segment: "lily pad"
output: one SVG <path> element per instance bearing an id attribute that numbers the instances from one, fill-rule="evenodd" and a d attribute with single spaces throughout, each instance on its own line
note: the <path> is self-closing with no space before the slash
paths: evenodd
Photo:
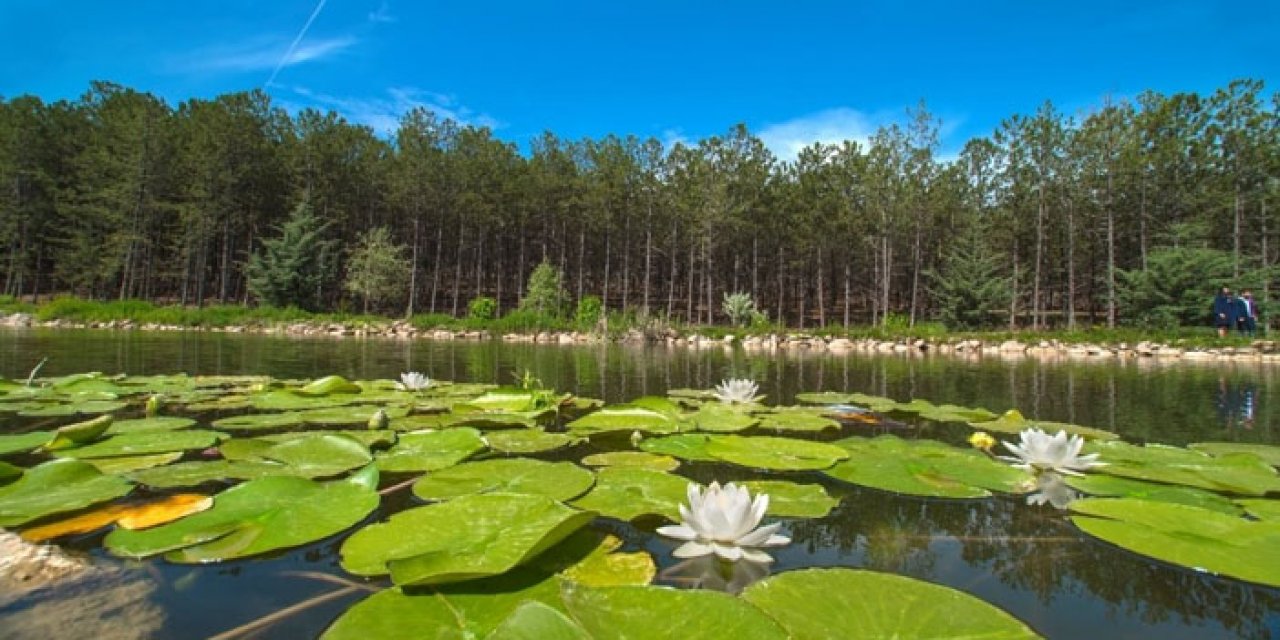
<path id="1" fill-rule="evenodd" d="M 184 454 L 180 451 L 147 455 L 92 458 L 85 460 L 106 474 L 121 474 L 160 466 L 172 463 L 182 458 Z"/>
<path id="2" fill-rule="evenodd" d="M 386 472 L 434 471 L 452 466 L 485 449 L 486 445 L 479 432 L 472 428 L 462 427 L 436 431 L 410 432 L 401 435 L 396 445 L 389 450 L 377 453 L 376 460 L 379 469 Z"/>
<path id="3" fill-rule="evenodd" d="M 687 461 L 714 461 L 718 459 L 707 450 L 712 436 L 701 434 L 679 434 L 658 438 L 645 438 L 638 444 L 639 448 L 649 453 L 670 455 Z"/>
<path id="4" fill-rule="evenodd" d="M 637 406 L 620 405 L 622 406 L 607 407 L 571 422 L 567 426 L 571 435 L 588 436 L 600 433 L 616 431 L 637 431 L 653 434 L 664 434 L 675 433 L 680 430 L 680 423 L 676 418 L 665 413 Z"/>
<path id="5" fill-rule="evenodd" d="M 1234 502 L 1239 506 L 1243 508 L 1249 515 L 1263 521 L 1273 521 L 1280 522 L 1280 500 L 1260 499 L 1242 499 Z"/>
<path id="6" fill-rule="evenodd" d="M 1197 507 L 1161 502 L 1123 498 L 1092 498 L 1071 502 L 1070 509 L 1078 514 L 1070 518 L 1084 532 L 1139 554 L 1181 566 L 1271 586 L 1280 586 L 1280 522 L 1248 520 Z"/>
<path id="7" fill-rule="evenodd" d="M 1023 471 L 993 460 L 975 451 L 962 449 L 931 440 L 908 441 L 891 435 L 886 435 L 871 439 L 852 437 L 837 442 L 853 455 L 850 459 L 823 472 L 827 475 L 851 483 L 901 494 L 945 498 L 977 498 L 990 496 L 992 491 L 1023 493 L 1034 487 L 1033 476 Z"/>
<path id="8" fill-rule="evenodd" d="M 828 429 L 840 429 L 840 423 L 809 410 L 803 409 L 775 409 L 771 411 L 759 414 L 761 429 L 780 431 L 816 432 Z"/>
<path id="9" fill-rule="evenodd" d="M 488 433 L 485 437 L 491 449 L 498 452 L 519 454 L 538 453 L 555 450 L 578 443 L 580 439 L 561 433 L 548 433 L 539 427 L 534 429 L 508 430 Z"/>
<path id="10" fill-rule="evenodd" d="M 679 461 L 672 457 L 644 452 L 628 451 L 617 451 L 588 455 L 581 460 L 582 464 L 597 467 L 633 467 L 644 468 L 663 472 L 673 471 L 680 466 Z"/>
<path id="11" fill-rule="evenodd" d="M 380 407 L 369 405 L 354 405 L 349 406 L 325 408 L 304 411 L 300 414 L 303 423 L 315 425 L 366 425 Z M 391 417 L 400 417 L 408 414 L 408 407 L 381 407 Z"/>
<path id="12" fill-rule="evenodd" d="M 759 419 L 744 411 L 738 411 L 721 404 L 709 404 L 701 407 L 695 412 L 684 417 L 683 421 L 689 424 L 694 430 L 706 432 L 731 433 L 749 429 L 760 423 Z"/>
<path id="13" fill-rule="evenodd" d="M 297 432 L 290 432 L 258 436 L 257 440 L 269 442 L 283 442 L 308 437 L 323 435 L 334 435 L 354 439 L 369 448 L 389 447 L 395 443 L 398 437 L 395 431 L 387 429 L 381 430 L 312 430 Z"/>
<path id="14" fill-rule="evenodd" d="M 73 458 L 94 458 L 124 456 L 132 456 L 207 448 L 217 443 L 219 439 L 225 435 L 214 431 L 196 430 L 182 430 L 180 431 L 136 432 L 113 436 L 95 443 L 75 448 L 58 451 L 56 456 Z"/>
<path id="15" fill-rule="evenodd" d="M 1216 456 L 1171 446 L 1153 444 L 1141 446 L 1120 442 L 1097 442 L 1086 445 L 1086 451 L 1100 453 L 1100 460 L 1108 464 L 1095 468 L 1099 473 L 1143 480 L 1203 488 L 1208 490 L 1255 496 L 1260 496 L 1273 491 L 1280 491 L 1280 477 L 1275 468 L 1252 454 L 1225 454 Z"/>
<path id="16" fill-rule="evenodd" d="M 1164 484 L 1100 474 L 1090 474 L 1082 476 L 1066 476 L 1065 481 L 1070 487 L 1094 496 L 1109 497 L 1120 497 L 1173 503 L 1199 507 L 1237 516 L 1241 514 L 1241 508 L 1227 498 L 1219 494 L 1196 488 Z"/>
<path id="17" fill-rule="evenodd" d="M 826 515 L 840 502 L 828 494 L 824 487 L 814 484 L 800 484 L 786 481 L 772 480 L 753 480 L 740 483 L 749 489 L 753 496 L 762 493 L 769 495 L 769 503 L 766 514 L 784 517 L 820 518 Z"/>
<path id="18" fill-rule="evenodd" d="M 387 522 L 368 526 L 352 535 L 341 547 L 342 565 L 349 572 L 366 576 L 390 573 L 393 581 L 401 585 L 437 584 L 467 580 L 504 573 L 544 551 L 591 521 L 596 516 L 593 512 L 575 510 L 544 496 L 502 493 L 488 493 L 460 497 L 449 501 L 406 510 L 393 515 Z"/>
<path id="19" fill-rule="evenodd" d="M 1038 638 L 1038 634 L 1011 615 L 975 597 L 958 590 L 903 576 L 867 571 L 838 568 L 791 571 L 767 578 L 748 587 L 742 592 L 742 599 L 754 605 L 780 624 L 793 638 L 826 638 L 836 629 L 839 636 L 851 638 L 978 638 L 994 640 Z"/>
<path id="20" fill-rule="evenodd" d="M 320 378 L 292 391 L 300 395 L 311 396 L 321 396 L 333 394 L 354 394 L 363 391 L 360 386 L 347 380 L 341 376 L 335 375 Z"/>
<path id="21" fill-rule="evenodd" d="M 975 429 L 1015 434 L 1029 428 L 1038 428 L 1051 434 L 1061 430 L 1074 435 L 1079 435 L 1086 439 L 1103 441 L 1116 440 L 1120 437 L 1112 432 L 1101 429 L 1065 423 L 1035 420 L 1027 420 L 1016 408 L 1007 411 L 998 418 L 993 420 L 979 421 L 972 421 L 968 424 Z"/>
<path id="22" fill-rule="evenodd" d="M 302 413 L 296 412 L 284 412 L 282 413 L 268 413 L 250 414 L 228 417 L 215 420 L 210 424 L 215 428 L 232 432 L 277 429 L 296 426 L 303 423 Z"/>
<path id="23" fill-rule="evenodd" d="M 24 530 L 21 535 L 27 541 L 38 542 L 63 536 L 91 532 L 114 523 L 129 529 L 141 529 L 159 525 L 208 509 L 214 503 L 212 498 L 202 494 L 177 494 L 140 504 L 113 504 L 67 519 Z"/>
<path id="24" fill-rule="evenodd" d="M 123 496 L 132 490 L 134 484 L 118 476 L 104 474 L 91 464 L 75 460 L 53 460 L 29 469 L 16 481 L 0 487 L 0 527 L 21 525 L 46 516 L 73 511 Z"/>
<path id="25" fill-rule="evenodd" d="M 819 470 L 829 468 L 838 461 L 848 458 L 850 452 L 832 444 L 795 439 L 763 436 L 757 437 L 727 436 L 713 436 L 707 444 L 706 451 L 719 460 L 747 467 L 776 470 Z"/>
<path id="26" fill-rule="evenodd" d="M 528 414 L 503 412 L 477 412 L 479 413 L 455 414 L 450 416 L 449 422 L 450 426 L 468 426 L 483 429 L 505 429 L 534 428 L 537 423 L 536 417 Z"/>
<path id="27" fill-rule="evenodd" d="M 578 624 L 562 612 L 546 604 L 536 601 L 528 601 L 518 606 L 485 640 L 594 640 L 591 636 Z"/>
<path id="28" fill-rule="evenodd" d="M 426 500 L 447 500 L 465 495 L 495 492 L 520 493 L 546 496 L 555 500 L 566 501 L 583 494 L 595 483 L 594 474 L 570 462 L 549 462 L 524 458 L 502 458 L 465 463 L 434 472 L 419 479 L 413 486 L 414 494 Z"/>
<path id="29" fill-rule="evenodd" d="M 128 403 L 108 400 L 89 400 L 87 401 L 53 404 L 38 408 L 28 408 L 18 412 L 18 415 L 25 417 L 58 417 L 71 416 L 79 414 L 99 414 L 117 411 L 126 407 Z"/>
<path id="30" fill-rule="evenodd" d="M 50 451 L 69 448 L 93 442 L 106 432 L 113 422 L 113 417 L 109 415 L 104 415 L 93 419 L 60 427 L 55 432 L 54 437 L 44 448 Z"/>
<path id="31" fill-rule="evenodd" d="M 366 517 L 379 504 L 379 496 L 375 491 L 358 482 L 340 481 L 321 483 L 298 477 L 275 476 L 248 481 L 218 494 L 211 509 L 171 523 L 140 531 L 117 529 L 106 537 L 103 544 L 112 554 L 125 557 L 138 558 L 164 553 L 167 560 L 180 563 L 204 563 L 251 556 L 313 542 L 343 531 Z"/>
<path id="32" fill-rule="evenodd" d="M 1280 446 L 1250 443 L 1216 442 L 1201 442 L 1188 445 L 1189 449 L 1217 456 L 1242 453 L 1254 455 L 1273 466 L 1280 466 Z"/>
<path id="33" fill-rule="evenodd" d="M 679 506 L 685 499 L 689 480 L 679 476 L 643 468 L 617 467 L 606 467 L 597 472 L 596 484 L 589 493 L 572 503 L 576 506 L 598 512 L 603 515 L 623 520 L 630 520 L 648 514 L 659 515 L 674 521 L 679 519 Z"/>
<path id="34" fill-rule="evenodd" d="M 172 431 L 189 428 L 195 425 L 196 421 L 190 418 L 167 416 L 114 421 L 106 431 L 106 435 L 116 435 L 133 432 L 156 431 Z"/>
<path id="35" fill-rule="evenodd" d="M 340 435 L 315 435 L 308 437 L 288 440 L 274 444 L 262 452 L 261 457 L 290 466 L 297 475 L 310 478 L 334 476 L 358 467 L 362 467 L 372 462 L 372 456 L 367 447 L 355 439 Z"/>
<path id="36" fill-rule="evenodd" d="M 572 582 L 594 587 L 650 584 L 656 574 L 656 566 L 652 557 L 646 552 L 617 552 L 623 542 L 614 535 L 601 535 L 583 530 L 542 556 L 557 556 L 556 551 L 563 549 L 580 537 L 596 543 L 585 556 L 562 571 L 561 575 Z"/>
<path id="37" fill-rule="evenodd" d="M 579 587 L 564 590 L 563 598 L 571 616 L 591 637 L 600 638 L 618 637 L 619 630 L 625 629 L 639 637 L 664 637 L 669 635 L 673 621 L 680 621 L 679 637 L 686 640 L 734 638 L 739 640 L 774 639 L 781 640 L 790 637 L 777 623 L 762 611 L 745 600 L 718 592 L 649 586 Z M 840 627 L 829 627 L 825 633 L 806 637 L 829 637 L 831 630 Z"/>
<path id="38" fill-rule="evenodd" d="M 207 482 L 233 480 L 247 480 L 276 475 L 291 475 L 292 471 L 287 465 L 263 461 L 238 461 L 215 460 L 204 462 L 197 461 L 185 462 L 131 472 L 127 476 L 140 484 L 155 488 L 162 489 L 197 486 Z"/>
<path id="39" fill-rule="evenodd" d="M 34 450 L 44 445 L 52 440 L 54 436 L 53 432 L 35 431 L 21 434 L 0 434 L 0 456 L 24 453 Z"/>

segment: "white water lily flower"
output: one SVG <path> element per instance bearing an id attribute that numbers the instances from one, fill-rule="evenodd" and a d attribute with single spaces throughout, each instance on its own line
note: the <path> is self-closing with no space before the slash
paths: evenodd
<path id="1" fill-rule="evenodd" d="M 781 525 L 776 523 L 757 528 L 768 506 L 769 499 L 766 494 L 758 494 L 753 501 L 747 488 L 728 483 L 722 487 L 718 482 L 712 482 L 704 493 L 696 483 L 690 483 L 687 490 L 688 506 L 680 504 L 681 524 L 658 527 L 657 534 L 686 541 L 672 553 L 677 558 L 693 558 L 714 553 L 725 560 L 734 561 L 741 559 L 757 563 L 770 563 L 774 559 L 759 548 L 786 545 L 791 539 L 774 533 Z"/>
<path id="2" fill-rule="evenodd" d="M 737 403 L 743 404 L 757 402 L 765 396 L 757 396 L 758 386 L 754 381 L 747 379 L 730 379 L 723 381 L 713 389 L 713 394 L 720 402 L 732 404 Z"/>
<path id="3" fill-rule="evenodd" d="M 427 375 L 417 372 L 407 372 L 400 375 L 401 382 L 396 384 L 397 389 L 403 391 L 420 391 L 429 387 L 431 383 L 430 379 Z"/>
<path id="4" fill-rule="evenodd" d="M 1052 436 L 1037 428 L 1022 430 L 1020 434 L 1021 443 L 1016 445 L 1003 441 L 1004 446 L 1017 457 L 1001 456 L 1001 459 L 1016 463 L 1013 466 L 1035 472 L 1050 470 L 1073 475 L 1081 475 L 1081 471 L 1106 464 L 1096 461 L 1098 454 L 1079 455 L 1085 441 L 1079 434 L 1070 436 L 1062 429 Z"/>

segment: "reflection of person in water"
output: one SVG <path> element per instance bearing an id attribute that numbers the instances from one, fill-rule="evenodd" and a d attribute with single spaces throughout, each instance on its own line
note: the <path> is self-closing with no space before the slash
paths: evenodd
<path id="1" fill-rule="evenodd" d="M 1225 377 L 1220 377 L 1216 401 L 1217 410 L 1221 422 L 1225 428 L 1241 427 L 1245 429 L 1252 429 L 1254 425 L 1256 408 L 1256 385 L 1252 382 L 1246 382 L 1235 384 L 1229 383 Z"/>

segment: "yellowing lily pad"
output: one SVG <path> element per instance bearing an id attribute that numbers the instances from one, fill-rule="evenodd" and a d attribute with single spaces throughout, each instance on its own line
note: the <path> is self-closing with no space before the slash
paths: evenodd
<path id="1" fill-rule="evenodd" d="M 176 494 L 142 504 L 110 505 L 71 518 L 24 530 L 20 535 L 28 541 L 39 542 L 63 536 L 90 532 L 114 523 L 129 529 L 141 529 L 166 523 L 209 508 L 213 503 L 212 497 L 201 494 Z"/>
<path id="2" fill-rule="evenodd" d="M 449 501 L 406 510 L 393 515 L 387 522 L 368 526 L 349 537 L 341 547 L 342 566 L 356 575 L 378 575 L 388 573 L 400 585 L 437 584 L 467 580 L 504 573 L 546 550 L 592 520 L 596 514 L 571 508 L 544 496 L 503 493 L 488 493 L 460 497 Z"/>
<path id="3" fill-rule="evenodd" d="M 792 638 L 828 638 L 835 629 L 841 638 L 981 638 L 985 640 L 1015 640 L 1041 637 L 1030 628 L 1007 613 L 979 599 L 958 590 L 903 576 L 867 571 L 838 568 L 791 571 L 769 577 L 746 588 L 741 597 L 778 622 Z"/>
<path id="4" fill-rule="evenodd" d="M 494 492 L 520 493 L 541 495 L 565 502 L 584 493 L 595 483 L 594 474 L 570 462 L 549 462 L 525 458 L 500 458 L 475 462 L 464 463 L 425 475 L 412 486 L 414 494 L 426 500 L 447 500 L 465 495 Z"/>

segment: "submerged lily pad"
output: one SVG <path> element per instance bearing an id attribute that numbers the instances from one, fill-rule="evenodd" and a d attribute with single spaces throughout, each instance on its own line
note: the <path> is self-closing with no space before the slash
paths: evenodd
<path id="1" fill-rule="evenodd" d="M 341 547 L 342 565 L 347 571 L 365 576 L 390 573 L 393 580 L 400 585 L 437 584 L 467 580 L 504 573 L 544 551 L 591 521 L 596 514 L 571 508 L 544 496 L 503 493 L 488 493 L 460 497 L 449 501 L 406 510 L 393 515 L 387 522 L 368 526 L 349 537 Z"/>
<path id="2" fill-rule="evenodd" d="M 402 434 L 395 446 L 388 450 L 377 454 L 376 459 L 379 470 L 389 472 L 432 471 L 450 467 L 487 448 L 478 430 L 467 427 L 461 427 L 437 431 L 413 432 Z"/>
<path id="3" fill-rule="evenodd" d="M 643 468 L 619 467 L 606 467 L 597 472 L 596 484 L 589 493 L 573 502 L 575 506 L 622 520 L 630 520 L 646 514 L 660 515 L 674 521 L 679 519 L 678 505 L 684 501 L 689 480 L 679 476 Z"/>
<path id="4" fill-rule="evenodd" d="M 75 448 L 58 451 L 57 455 L 61 457 L 80 458 L 94 458 L 124 456 L 132 456 L 207 448 L 217 443 L 219 439 L 225 435 L 213 431 L 195 430 L 135 432 L 113 436 L 95 443 Z"/>
<path id="5" fill-rule="evenodd" d="M 354 481 L 317 482 L 294 476 L 275 476 L 248 481 L 218 494 L 211 509 L 168 524 L 140 531 L 117 529 L 105 538 L 104 547 L 117 556 L 139 558 L 164 553 L 167 561 L 183 563 L 205 563 L 250 556 L 313 542 L 347 529 L 368 515 L 379 504 L 379 496 L 373 489 Z"/>
<path id="6" fill-rule="evenodd" d="M 644 452 L 628 451 L 617 451 L 588 455 L 581 460 L 582 464 L 600 467 L 636 467 L 650 469 L 658 471 L 672 471 L 679 467 L 679 461 L 672 457 Z"/>
<path id="7" fill-rule="evenodd" d="M 534 429 L 507 430 L 488 433 L 485 437 L 493 451 L 518 454 L 537 453 L 555 450 L 578 443 L 580 439 L 561 433 L 548 433 L 539 427 Z"/>
<path id="8" fill-rule="evenodd" d="M 851 638 L 978 638 L 994 640 L 1011 640 L 1041 637 L 1022 622 L 1000 609 L 958 590 L 903 576 L 860 570 L 838 568 L 791 571 L 769 577 L 746 588 L 741 599 L 754 605 L 780 624 L 792 638 L 827 638 L 837 629 L 837 636 Z"/>
<path id="9" fill-rule="evenodd" d="M 1251 454 L 1225 454 L 1216 456 L 1171 446 L 1153 444 L 1141 446 L 1120 442 L 1099 442 L 1086 445 L 1086 451 L 1100 453 L 1100 460 L 1108 464 L 1095 468 L 1099 473 L 1143 480 L 1195 487 L 1244 495 L 1260 496 L 1273 491 L 1280 491 L 1280 477 L 1275 468 Z"/>
<path id="10" fill-rule="evenodd" d="M 1177 565 L 1271 586 L 1280 586 L 1280 521 L 1252 521 L 1201 508 L 1171 503 L 1122 498 L 1093 498 L 1071 502 L 1070 509 L 1078 514 L 1070 518 L 1084 532 L 1134 552 Z"/>
<path id="11" fill-rule="evenodd" d="M 926 440 L 909 441 L 888 434 L 871 439 L 852 437 L 837 442 L 852 454 L 849 460 L 824 471 L 826 475 L 851 483 L 897 493 L 929 497 L 954 498 L 977 498 L 990 496 L 992 491 L 1023 493 L 1034 487 L 1032 475 L 974 451 L 956 448 L 936 441 Z"/>
<path id="12" fill-rule="evenodd" d="M 570 462 L 549 462 L 525 458 L 501 458 L 461 464 L 437 471 L 423 477 L 412 486 L 414 494 L 426 500 L 448 500 L 464 495 L 495 492 L 520 493 L 542 495 L 560 501 L 566 501 L 585 493 L 595 482 L 594 474 Z"/>
<path id="13" fill-rule="evenodd" d="M 0 527 L 21 525 L 45 516 L 77 510 L 128 494 L 134 488 L 132 483 L 118 476 L 104 474 L 91 464 L 77 460 L 53 460 L 29 469 L 16 481 L 0 487 Z"/>
<path id="14" fill-rule="evenodd" d="M 819 470 L 829 468 L 838 461 L 849 457 L 849 452 L 833 444 L 768 436 L 753 437 L 731 436 L 712 436 L 705 450 L 716 459 L 748 467 L 777 470 Z"/>

